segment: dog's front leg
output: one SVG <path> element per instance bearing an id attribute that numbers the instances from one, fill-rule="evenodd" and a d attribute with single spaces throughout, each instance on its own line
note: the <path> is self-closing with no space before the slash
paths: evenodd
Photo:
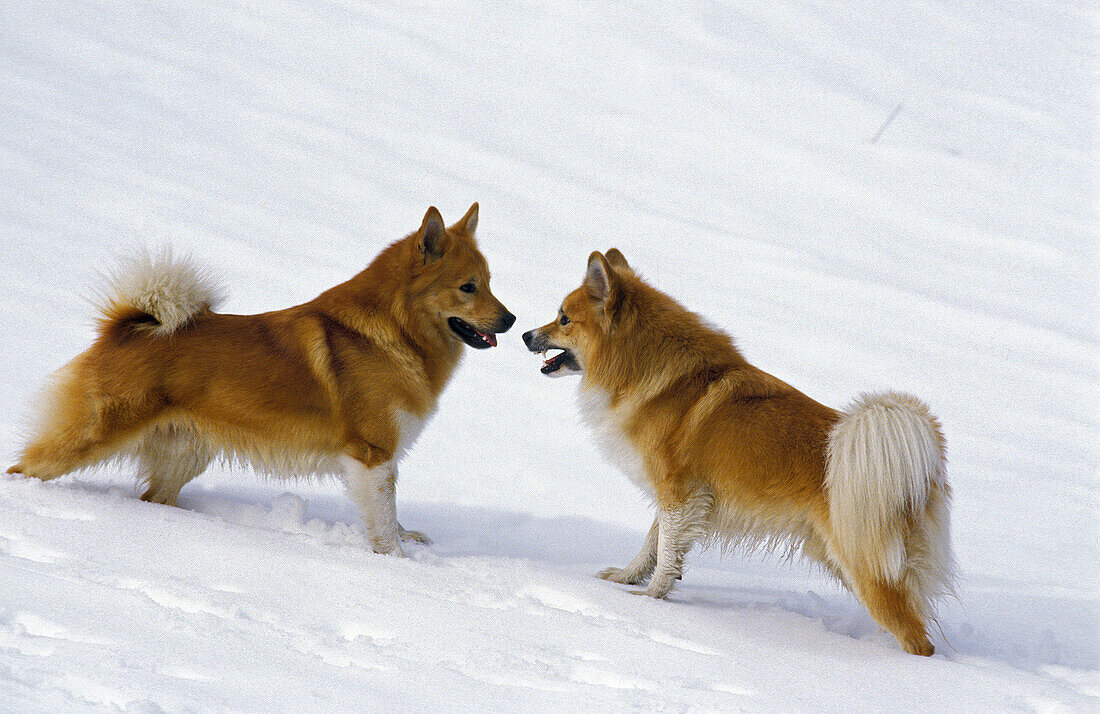
<path id="1" fill-rule="evenodd" d="M 391 460 L 369 467 L 361 461 L 350 456 L 343 457 L 349 495 L 359 508 L 365 532 L 375 553 L 405 556 L 400 543 L 398 519 L 396 515 L 395 488 L 397 474 L 395 465 Z"/>
<path id="2" fill-rule="evenodd" d="M 612 567 L 607 568 L 598 573 L 597 577 L 617 583 L 634 585 L 644 582 L 653 572 L 658 559 L 658 542 L 659 518 L 655 518 L 646 536 L 641 550 L 632 561 L 622 568 Z"/>
<path id="3" fill-rule="evenodd" d="M 703 539 L 707 532 L 707 524 L 713 504 L 713 497 L 709 492 L 701 491 L 693 494 L 680 503 L 669 506 L 660 505 L 656 524 L 658 529 L 656 561 L 653 575 L 646 589 L 637 593 L 663 599 L 671 590 L 682 573 L 684 557 L 696 541 Z"/>
<path id="4" fill-rule="evenodd" d="M 691 544 L 684 545 L 685 533 L 683 508 L 666 509 L 661 509 L 657 517 L 658 533 L 655 564 L 653 575 L 647 588 L 636 593 L 660 599 L 665 597 L 671 590 L 682 573 L 683 557 Z"/>

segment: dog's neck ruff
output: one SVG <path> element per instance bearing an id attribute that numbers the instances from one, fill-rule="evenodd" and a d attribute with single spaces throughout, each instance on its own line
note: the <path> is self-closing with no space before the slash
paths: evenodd
<path id="1" fill-rule="evenodd" d="M 578 407 L 582 417 L 592 430 L 596 444 L 604 457 L 623 472 L 636 485 L 649 495 L 653 495 L 654 490 L 646 471 L 642 455 L 626 434 L 626 426 L 633 417 L 634 407 L 624 400 L 612 407 L 610 395 L 600 387 L 591 384 L 584 380 L 578 390 Z"/>

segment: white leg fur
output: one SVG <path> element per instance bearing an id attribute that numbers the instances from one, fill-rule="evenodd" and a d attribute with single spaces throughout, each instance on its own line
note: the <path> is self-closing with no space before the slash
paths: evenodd
<path id="1" fill-rule="evenodd" d="M 364 530 L 375 553 L 405 556 L 401 547 L 399 525 L 396 515 L 395 486 L 397 474 L 395 464 L 391 461 L 369 469 L 359 461 L 349 456 L 341 456 L 346 476 L 346 486 L 350 497 L 359 507 Z"/>
<path id="2" fill-rule="evenodd" d="M 639 593 L 657 598 L 665 598 L 682 574 L 683 558 L 697 540 L 705 539 L 710 514 L 713 507 L 713 494 L 702 492 L 692 495 L 681 504 L 671 508 L 659 510 L 657 521 L 658 531 L 656 561 L 653 575 L 647 588 Z"/>
<path id="3" fill-rule="evenodd" d="M 659 519 L 655 518 L 645 538 L 641 551 L 624 568 L 610 567 L 598 573 L 597 577 L 621 584 L 628 584 L 633 585 L 642 583 L 651 576 L 657 563 L 658 553 Z"/>
<path id="4" fill-rule="evenodd" d="M 214 454 L 208 442 L 193 430 L 170 426 L 155 429 L 143 438 L 136 450 L 140 465 L 139 478 L 147 483 L 148 488 L 141 498 L 145 501 L 176 506 L 178 495 L 183 486 L 204 471 L 212 459 Z"/>

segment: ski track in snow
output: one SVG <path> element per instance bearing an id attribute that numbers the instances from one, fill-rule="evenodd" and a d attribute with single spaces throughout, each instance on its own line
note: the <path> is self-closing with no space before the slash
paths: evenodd
<path id="1" fill-rule="evenodd" d="M 0 290 L 0 452 L 15 455 L 36 390 L 93 335 L 86 295 L 115 257 L 140 244 L 169 243 L 209 261 L 230 287 L 229 312 L 258 312 L 304 301 L 362 268 L 383 245 L 415 228 L 430 203 L 453 221 L 476 199 L 482 205 L 479 239 L 494 274 L 494 292 L 520 319 L 496 351 L 469 355 L 402 470 L 398 504 L 402 522 L 435 538 L 400 562 L 365 550 L 353 507 L 332 483 L 273 483 L 218 466 L 182 491 L 180 510 L 139 503 L 125 463 L 47 484 L 0 477 L 0 711 L 700 710 L 795 711 L 1090 711 L 1100 706 L 1096 266 L 1094 19 L 1071 3 L 691 2 L 669 4 L 288 2 L 37 3 L 18 0 L 0 5 L 0 247 L 5 279 Z M 942 419 L 948 439 L 960 597 L 943 605 L 932 660 L 905 656 L 852 597 L 806 566 L 751 554 L 694 553 L 669 602 L 641 600 L 591 574 L 632 557 L 651 518 L 646 500 L 599 458 L 577 416 L 571 382 L 542 379 L 517 334 L 547 321 L 581 277 L 587 253 L 615 245 L 650 280 L 731 333 L 752 362 L 838 408 L 860 391 L 891 387 L 919 393 Z"/>

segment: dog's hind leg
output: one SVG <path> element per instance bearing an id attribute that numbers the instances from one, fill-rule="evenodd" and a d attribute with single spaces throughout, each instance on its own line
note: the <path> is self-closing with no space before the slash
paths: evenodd
<path id="1" fill-rule="evenodd" d="M 669 506 L 660 505 L 657 521 L 658 529 L 656 562 L 652 577 L 647 588 L 637 593 L 657 598 L 665 598 L 682 574 L 683 559 L 694 543 L 705 538 L 715 497 L 709 491 L 701 490 L 693 493 L 679 503 Z"/>
<path id="2" fill-rule="evenodd" d="M 622 568 L 612 567 L 607 568 L 598 573 L 597 577 L 617 583 L 635 585 L 643 582 L 650 577 L 656 566 L 658 558 L 659 518 L 655 518 L 646 536 L 641 550 L 632 561 Z"/>
<path id="3" fill-rule="evenodd" d="M 179 493 L 183 486 L 203 472 L 213 458 L 213 450 L 207 441 L 197 432 L 190 429 L 171 426 L 161 426 L 150 431 L 143 439 L 136 450 L 140 465 L 139 478 L 147 484 L 147 489 L 141 497 L 142 501 L 176 506 Z"/>
<path id="4" fill-rule="evenodd" d="M 928 637 L 926 628 L 921 616 L 920 603 L 904 582 L 889 582 L 862 574 L 853 574 L 856 592 L 875 620 L 895 636 L 905 651 L 911 654 L 930 656 L 934 653 L 934 648 Z"/>
<path id="5" fill-rule="evenodd" d="M 21 474 L 46 481 L 108 460 L 125 451 L 159 409 L 154 405 L 138 405 L 93 392 L 85 386 L 88 380 L 82 375 L 79 365 L 73 363 L 59 372 L 42 405 L 34 436 L 22 452 L 20 462 L 8 469 L 8 473 Z"/>
<path id="6" fill-rule="evenodd" d="M 829 555 L 824 540 L 817 532 L 811 531 L 800 544 L 802 555 L 814 561 L 828 573 L 834 577 L 851 592 L 852 588 L 843 571 Z"/>

